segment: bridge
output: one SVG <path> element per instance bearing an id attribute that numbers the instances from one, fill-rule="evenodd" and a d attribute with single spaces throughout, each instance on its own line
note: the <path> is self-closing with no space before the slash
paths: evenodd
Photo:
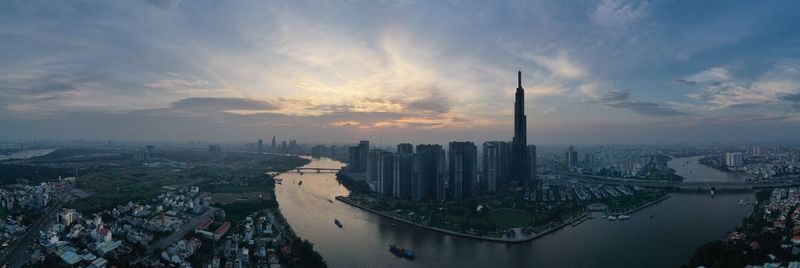
<path id="1" fill-rule="evenodd" d="M 299 174 L 308 173 L 336 173 L 341 170 L 338 168 L 319 168 L 303 167 L 299 167 L 301 168 L 296 168 L 291 170 L 285 171 L 288 173 L 301 173 Z"/>
<path id="2" fill-rule="evenodd" d="M 698 182 L 696 181 L 690 182 L 655 180 L 630 179 L 568 173 L 562 175 L 568 178 L 590 183 L 617 185 L 646 187 L 655 188 L 664 188 L 677 190 L 684 189 L 711 189 L 712 187 L 716 190 L 748 190 L 770 188 L 789 187 L 800 186 L 800 179 L 775 180 L 769 181 L 708 181 Z"/>

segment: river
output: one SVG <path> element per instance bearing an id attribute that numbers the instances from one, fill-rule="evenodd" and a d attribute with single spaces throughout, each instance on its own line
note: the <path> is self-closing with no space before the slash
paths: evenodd
<path id="1" fill-rule="evenodd" d="M 286 173 L 277 176 L 285 181 L 276 187 L 276 194 L 282 212 L 298 235 L 312 242 L 331 267 L 676 267 L 688 261 L 696 247 L 708 241 L 719 239 L 735 228 L 751 210 L 753 206 L 739 206 L 739 199 L 754 198 L 751 193 L 719 193 L 713 198 L 706 193 L 690 192 L 671 193 L 671 198 L 633 214 L 628 221 L 608 221 L 598 217 L 574 227 L 570 226 L 530 242 L 515 244 L 505 244 L 452 236 L 401 223 L 391 228 L 393 221 L 334 200 L 335 196 L 349 194 L 336 180 L 334 174 L 326 173 Z M 396 257 L 387 250 L 390 243 L 395 243 L 416 251 L 418 257 L 412 261 Z M 306 167 L 338 168 L 344 164 L 327 158 L 314 158 Z M 679 172 L 688 172 L 687 168 L 697 168 L 697 166 L 682 165 Z M 341 230 L 332 222 L 337 218 L 344 224 Z M 703 180 L 697 176 L 692 176 L 689 180 Z M 296 185 L 302 179 L 302 186 Z"/>
<path id="2" fill-rule="evenodd" d="M 57 149 L 37 149 L 35 150 L 31 150 L 21 151 L 6 155 L 0 155 L 0 161 L 5 160 L 9 160 L 26 159 L 45 155 L 49 154 L 56 150 Z"/>

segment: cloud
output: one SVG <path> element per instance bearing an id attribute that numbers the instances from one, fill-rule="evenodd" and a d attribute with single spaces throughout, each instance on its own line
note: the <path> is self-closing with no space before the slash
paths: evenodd
<path id="1" fill-rule="evenodd" d="M 662 104 L 652 102 L 638 101 L 630 100 L 630 93 L 626 91 L 610 91 L 600 96 L 598 101 L 608 107 L 626 109 L 634 113 L 650 116 L 659 117 L 686 116 L 690 114 L 665 106 Z"/>
<path id="2" fill-rule="evenodd" d="M 721 82 L 729 80 L 733 78 L 726 67 L 713 67 L 715 68 L 708 69 L 701 72 L 678 80 L 680 82 L 687 83 L 685 84 L 695 85 L 699 83 L 712 82 Z"/>
<path id="3" fill-rule="evenodd" d="M 711 70 L 695 75 L 698 82 L 714 82 L 695 92 L 686 96 L 704 102 L 699 106 L 711 110 L 715 110 L 727 108 L 747 108 L 776 102 L 800 93 L 800 80 L 798 64 L 792 61 L 783 61 L 773 65 L 768 71 L 752 82 L 742 81 L 729 76 L 726 72 L 710 72 Z"/>
<path id="4" fill-rule="evenodd" d="M 648 15 L 649 11 L 649 6 L 648 2 L 631 3 L 623 0 L 603 0 L 590 15 L 593 21 L 604 26 L 614 26 L 623 25 L 636 22 Z"/>
<path id="5" fill-rule="evenodd" d="M 280 106 L 268 101 L 243 98 L 188 98 L 173 102 L 169 105 L 171 109 L 183 111 L 227 111 L 231 110 L 235 111 L 239 110 L 246 111 L 250 110 L 255 111 L 268 111 L 280 109 Z"/>
<path id="6" fill-rule="evenodd" d="M 572 79 L 580 78 L 586 75 L 586 71 L 578 64 L 568 58 L 566 51 L 560 50 L 555 56 L 544 56 L 528 53 L 522 55 L 526 58 L 533 61 L 548 70 L 552 75 Z"/>

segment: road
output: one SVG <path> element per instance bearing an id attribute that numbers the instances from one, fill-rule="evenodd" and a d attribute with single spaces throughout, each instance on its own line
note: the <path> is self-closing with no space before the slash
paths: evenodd
<path id="1" fill-rule="evenodd" d="M 678 189 L 682 188 L 689 189 L 709 189 L 713 187 L 716 189 L 741 190 L 747 190 L 759 188 L 766 188 L 787 187 L 800 186 L 800 180 L 796 179 L 788 180 L 758 181 L 724 182 L 685 182 L 673 181 L 653 180 L 631 179 L 608 177 L 588 175 L 565 173 L 568 178 L 572 178 L 587 182 L 594 183 L 619 185 L 649 187 L 666 188 Z"/>
<path id="2" fill-rule="evenodd" d="M 204 220 L 212 216 L 214 212 L 218 210 L 218 208 L 213 208 L 213 207 L 204 213 L 196 217 L 192 220 L 186 223 L 178 230 L 174 232 L 168 236 L 161 239 L 153 243 L 148 247 L 148 251 L 151 252 L 164 248 L 181 239 L 189 232 L 194 230 L 195 226 L 196 226 Z"/>
<path id="3" fill-rule="evenodd" d="M 31 254 L 29 247 L 41 230 L 49 226 L 57 218 L 55 217 L 61 206 L 60 201 L 55 201 L 42 215 L 36 222 L 31 225 L 22 238 L 12 245 L 7 250 L 0 258 L 0 264 L 4 264 L 8 267 L 16 268 L 21 266 L 28 261 Z"/>

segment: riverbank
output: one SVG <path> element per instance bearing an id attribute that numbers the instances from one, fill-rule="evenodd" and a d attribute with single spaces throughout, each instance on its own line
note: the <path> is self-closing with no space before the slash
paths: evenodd
<path id="1" fill-rule="evenodd" d="M 379 211 L 360 204 L 351 200 L 347 197 L 343 196 L 338 196 L 334 198 L 339 201 L 375 214 L 408 224 L 419 227 L 451 235 L 494 242 L 507 243 L 517 243 L 531 241 L 550 233 L 562 228 L 588 215 L 586 213 L 582 213 L 576 216 L 567 219 L 558 224 L 547 229 L 531 235 L 518 238 L 508 238 L 484 236 L 462 233 L 440 228 L 430 226 L 394 216 L 385 212 Z"/>
<path id="2" fill-rule="evenodd" d="M 629 214 L 643 209 L 661 202 L 662 201 L 667 199 L 671 197 L 668 193 L 662 197 L 653 201 L 644 204 L 629 210 L 619 213 L 611 213 L 611 215 L 616 215 Z"/>

